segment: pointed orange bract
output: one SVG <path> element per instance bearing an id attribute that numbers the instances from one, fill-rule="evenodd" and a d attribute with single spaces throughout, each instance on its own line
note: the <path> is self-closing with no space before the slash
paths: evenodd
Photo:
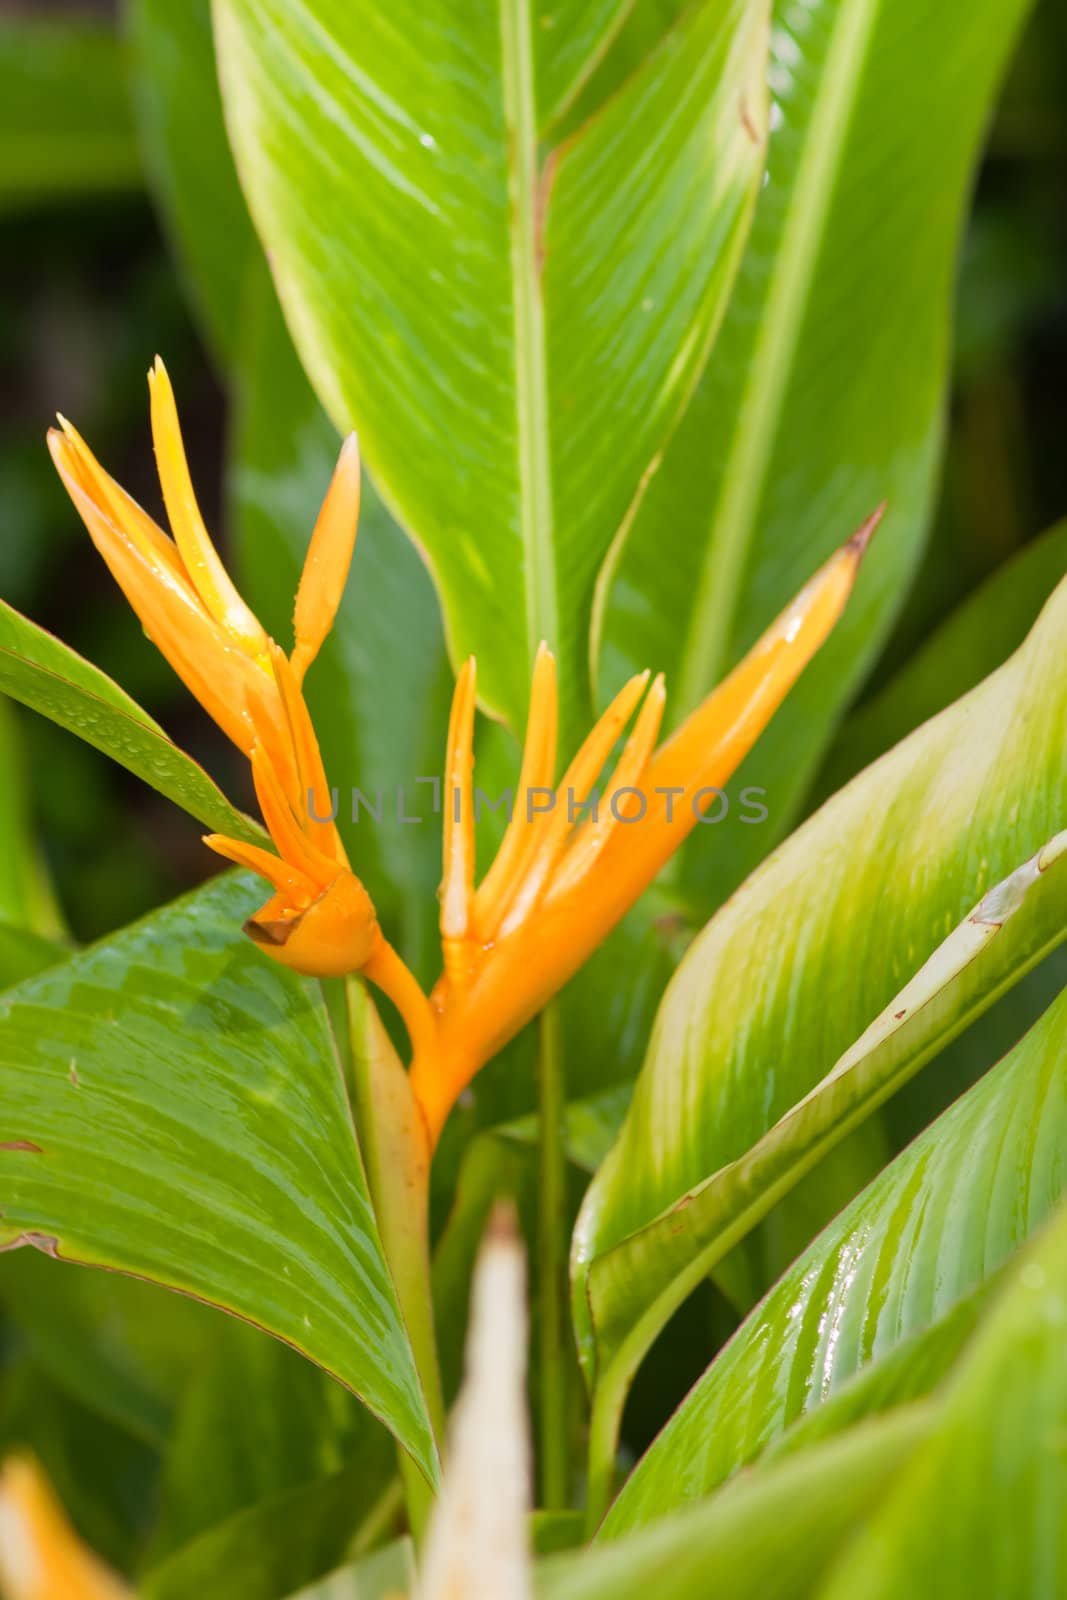
<path id="1" fill-rule="evenodd" d="M 233 584 L 206 529 L 191 482 L 172 386 L 158 357 L 149 375 L 152 430 L 163 497 L 174 538 L 170 538 L 106 473 L 69 422 L 49 432 L 49 446 L 64 484 L 96 544 L 150 637 L 218 725 L 251 761 L 257 797 L 276 852 L 214 834 L 205 842 L 221 856 L 268 879 L 272 897 L 246 925 L 247 934 L 276 961 L 303 974 L 328 977 L 364 970 L 400 1004 L 414 1038 L 425 1038 L 428 1003 L 381 933 L 372 902 L 348 862 L 335 822 L 325 770 L 302 690 L 303 678 L 333 624 L 344 591 L 356 535 L 360 487 L 359 455 L 354 435 L 345 441 L 312 536 L 295 603 L 292 659 L 270 639 Z"/>
<path id="2" fill-rule="evenodd" d="M 8 1459 L 0 1470 L 0 1591 L 7 1600 L 133 1600 L 133 1592 L 100 1562 L 74 1531 L 43 1473 L 31 1458 L 19 1456 Z"/>

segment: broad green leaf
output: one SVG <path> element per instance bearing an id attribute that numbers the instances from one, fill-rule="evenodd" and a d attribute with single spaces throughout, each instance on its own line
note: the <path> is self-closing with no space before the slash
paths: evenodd
<path id="1" fill-rule="evenodd" d="M 1067 687 L 1061 667 L 1067 634 L 1066 582 L 1049 602 L 1023 648 L 983 685 L 896 747 L 800 828 L 717 915 L 695 943 L 668 990 L 622 1136 L 589 1191 L 575 1240 L 576 1316 L 588 1367 L 619 1390 L 666 1314 L 698 1277 L 865 1108 L 888 1094 L 1063 937 L 1066 920 L 1055 890 L 1065 859 L 1050 843 L 1047 876 L 1033 862 L 1005 884 L 1026 858 L 1042 850 L 1067 820 L 1067 774 L 1061 758 Z M 830 1074 L 823 1089 L 769 1135 L 770 1128 Z M 981 895 L 1000 884 L 975 921 L 964 921 Z M 996 931 L 1023 889 L 1021 905 Z"/>
<path id="2" fill-rule="evenodd" d="M 824 799 L 913 730 L 974 687 L 982 678 L 999 667 L 1024 640 L 1049 595 L 1067 572 L 1067 526 L 1064 522 L 1024 548 L 1016 557 L 999 569 L 930 636 L 879 694 L 867 701 L 845 721 L 818 777 L 817 794 Z"/>
<path id="3" fill-rule="evenodd" d="M 776 1439 L 793 1419 L 824 1404 L 870 1362 L 883 1359 L 944 1317 L 1000 1268 L 1020 1242 L 1045 1219 L 1064 1193 L 1065 1172 L 1061 1154 L 1067 1133 L 1067 1101 L 1062 1066 L 1067 1040 L 1067 991 L 1010 1055 L 903 1152 L 795 1263 L 717 1357 L 626 1482 L 604 1525 L 613 1537 L 709 1491 Z"/>
<path id="4" fill-rule="evenodd" d="M 696 381 L 727 298 L 763 167 L 767 16 L 763 0 L 705 0 L 690 7 L 648 60 L 563 147 L 541 148 L 539 106 L 548 111 L 601 49 L 617 19 L 609 5 L 565 3 L 537 15 L 527 0 L 472 7 L 448 0 L 383 8 L 366 0 L 216 0 L 215 16 L 227 120 L 245 188 L 300 355 L 326 410 L 341 429 L 357 426 L 382 494 L 428 557 L 442 597 L 453 659 L 477 653 L 483 701 L 518 728 L 524 717 L 532 657 L 542 637 L 559 650 L 568 745 L 589 713 L 587 643 L 596 573 Z"/>
<path id="5" fill-rule="evenodd" d="M 66 728 L 126 768 L 211 829 L 255 842 L 262 839 L 261 829 L 231 806 L 207 774 L 169 739 L 160 727 L 111 679 L 50 634 L 0 601 L 0 691 Z"/>
<path id="6" fill-rule="evenodd" d="M 1062 1593 L 1067 1575 L 1067 1524 L 1061 1512 L 1067 1492 L 1067 1365 L 1063 1358 L 1067 1302 L 1067 1211 L 1062 1206 L 1043 1234 L 1025 1253 L 945 1397 L 934 1427 L 818 1595 L 825 1600 L 886 1600 L 902 1594 L 923 1592 L 953 1599 L 988 1593 L 1000 1600 L 1049 1600 Z"/>
<path id="7" fill-rule="evenodd" d="M 259 250 L 235 173 L 225 134 L 213 47 L 210 0 L 124 0 L 133 75 L 133 101 L 146 170 L 195 305 L 217 351 L 232 362 L 241 328 L 243 299 Z"/>
<path id="8" fill-rule="evenodd" d="M 816 1087 L 743 1156 L 685 1194 L 673 1207 L 594 1261 L 586 1288 L 601 1357 L 614 1357 L 619 1346 L 633 1340 L 622 1365 L 633 1364 L 684 1297 L 775 1202 L 861 1122 L 1046 953 L 1067 938 L 1067 830 L 988 893 Z"/>
<path id="9" fill-rule="evenodd" d="M 769 828 L 743 830 L 730 853 L 688 847 L 686 883 L 708 909 L 721 902 L 790 825 L 839 714 L 875 657 L 916 566 L 934 490 L 949 353 L 949 310 L 961 217 L 990 104 L 1028 0 L 775 0 L 771 59 L 772 119 L 768 177 L 730 307 L 703 380 L 640 509 L 606 599 L 606 678 L 649 665 L 668 674 L 670 716 L 680 719 L 738 658 L 843 537 L 884 498 L 890 510 L 845 617 L 737 778 L 767 789 Z"/>
<path id="10" fill-rule="evenodd" d="M 433 587 L 417 555 L 392 521 L 368 480 L 364 479 L 358 537 L 350 577 L 336 624 L 307 680 L 307 692 L 330 783 L 338 789 L 339 825 L 390 936 L 429 983 L 437 974 L 436 889 L 440 874 L 440 815 L 433 812 L 434 784 L 443 767 L 451 682 Z M 340 441 L 305 379 L 264 270 L 250 286 L 238 367 L 237 424 L 230 485 L 237 561 L 243 589 L 267 628 L 283 640 L 290 636 L 293 601 L 315 519 L 334 468 Z M 368 802 L 353 825 L 353 790 L 362 791 Z"/>
<path id="11" fill-rule="evenodd" d="M 870 1515 L 929 1432 L 934 1418 L 929 1407 L 909 1407 L 803 1452 L 799 1457 L 750 1474 L 704 1504 L 670 1516 L 614 1544 L 540 1563 L 535 1590 L 540 1600 L 644 1600 L 652 1592 L 660 1600 L 704 1600 L 717 1593 L 735 1600 L 792 1600 L 807 1595 L 848 1535 Z"/>
<path id="12" fill-rule="evenodd" d="M 8 17 L 0 26 L 0 213 L 56 198 L 141 188 L 140 163 L 129 109 L 126 64 L 114 31 L 100 25 L 55 19 L 32 21 Z"/>
<path id="13" fill-rule="evenodd" d="M 378 1239 L 331 1032 L 319 991 L 266 961 L 238 932 L 261 891 L 242 876 L 227 877 L 21 987 L 0 1003 L 0 1078 L 4 1086 L 0 1158 L 0 1244 L 31 1243 L 72 1261 L 123 1270 L 220 1305 L 290 1343 L 358 1393 L 432 1478 L 435 1452 L 414 1364 Z"/>

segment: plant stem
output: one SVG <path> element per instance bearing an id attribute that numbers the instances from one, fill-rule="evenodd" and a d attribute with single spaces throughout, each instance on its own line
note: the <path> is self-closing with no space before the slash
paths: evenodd
<path id="1" fill-rule="evenodd" d="M 590 1420 L 587 1479 L 586 1538 L 592 1538 L 611 1503 L 615 1477 L 616 1452 L 625 1387 L 620 1398 L 609 1380 L 595 1389 Z"/>
<path id="2" fill-rule="evenodd" d="M 350 978 L 345 985 L 351 1053 L 352 1081 L 361 1149 L 385 1255 L 392 1275 L 434 1434 L 440 1443 L 444 1429 L 445 1413 L 434 1322 L 429 1253 L 428 1204 L 430 1152 L 423 1125 L 411 1094 L 408 1078 L 368 994 L 359 982 Z M 412 1533 L 419 1540 L 433 1500 L 432 1490 L 405 1451 L 399 1449 L 398 1459 Z"/>
<path id="3" fill-rule="evenodd" d="M 570 1472 L 566 1306 L 566 1271 L 567 1267 L 564 1126 L 565 1098 L 563 1057 L 558 1003 L 551 1003 L 540 1019 L 539 1100 L 539 1263 L 540 1433 L 541 1501 L 545 1510 L 563 1509 L 568 1505 Z"/>

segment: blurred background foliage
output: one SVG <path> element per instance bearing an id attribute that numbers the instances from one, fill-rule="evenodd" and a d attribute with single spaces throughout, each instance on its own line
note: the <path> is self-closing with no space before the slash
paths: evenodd
<path id="1" fill-rule="evenodd" d="M 112 471 L 153 512 L 160 509 L 147 421 L 145 370 L 157 350 L 165 355 L 179 396 L 193 474 L 208 522 L 227 551 L 225 452 L 239 420 L 148 191 L 133 99 L 124 20 L 112 0 L 4 0 L 0 7 L 0 595 L 110 673 L 242 806 L 252 804 L 244 765 L 141 636 L 136 622 L 84 533 L 52 470 L 43 437 L 58 402 Z M 884 698 L 892 692 L 900 734 L 961 691 L 926 641 L 972 596 L 980 623 L 961 632 L 964 653 L 988 634 L 988 671 L 1018 639 L 1065 564 L 1064 538 L 1036 557 L 1035 582 L 1021 585 L 1018 617 L 981 602 L 984 580 L 1035 545 L 1067 503 L 1067 9 L 1057 0 L 1040 0 L 997 109 L 962 257 L 956 315 L 955 368 L 940 502 L 926 556 L 892 637 L 830 756 L 814 797 L 827 793 L 884 747 Z M 302 1443 L 316 1458 L 293 1463 L 283 1416 L 270 1438 L 237 1436 L 210 1476 L 189 1475 L 199 1499 L 172 1492 L 155 1556 L 213 1525 L 239 1549 L 255 1532 L 239 1515 L 256 1501 L 270 1517 L 313 1474 L 342 1474 L 358 1424 L 362 1453 L 383 1452 L 382 1438 L 288 1353 L 241 1329 L 218 1334 L 221 1318 L 168 1296 L 163 1320 L 155 1290 L 80 1273 L 57 1273 L 28 1250 L 3 1265 L 0 1300 L 18 1300 L 19 1318 L 0 1325 L 0 1444 L 32 1442 L 93 1545 L 125 1568 L 143 1558 L 160 1478 L 161 1445 L 179 1412 L 193 1452 L 197 1419 L 215 1385 L 264 1384 L 264 1362 L 286 1367 L 273 1386 L 316 1423 Z M 0 701 L 0 811 L 29 809 L 44 866 L 0 860 L 0 925 L 13 905 L 32 903 L 37 930 L 83 942 L 103 935 L 209 876 L 215 868 L 189 821 L 147 786 L 48 721 Z M 687 1305 L 671 1335 L 674 1361 L 651 1364 L 639 1381 L 628 1417 L 628 1445 L 637 1452 L 736 1319 L 710 1284 Z M 464 1184 L 438 1268 L 471 1249 L 489 1195 L 505 1174 L 533 1205 L 528 1136 L 518 1126 L 486 1135 L 464 1164 Z M 1014 1018 L 999 1041 L 994 1012 L 977 1053 L 965 1037 L 935 1087 L 921 1080 L 891 1108 L 892 1142 L 902 1142 L 1019 1033 Z M 659 906 L 651 1003 L 677 951 L 664 949 L 671 905 Z M 54 1333 L 65 1316 L 93 1339 L 74 1355 Z M 198 1593 L 195 1565 L 152 1591 Z M 442 1184 L 451 1191 L 460 1158 L 444 1150 Z M 979 675 L 970 654 L 958 664 L 963 687 Z M 204 244 L 225 258 L 231 241 L 220 232 Z M 1035 974 L 1035 1015 L 1050 981 Z M 610 1001 L 642 1012 L 641 998 L 613 995 Z M 155 1336 L 142 1347 L 136 1331 L 149 1323 Z M 590 1168 L 603 1152 L 593 1138 L 587 1163 Z M 269 392 L 247 402 L 269 412 Z M 320 1565 L 338 1558 L 325 1539 Z"/>

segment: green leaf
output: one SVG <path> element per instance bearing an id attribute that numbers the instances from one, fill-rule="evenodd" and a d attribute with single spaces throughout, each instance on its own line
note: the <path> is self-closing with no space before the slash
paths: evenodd
<path id="1" fill-rule="evenodd" d="M 575 1239 L 576 1316 L 587 1366 L 620 1398 L 628 1375 L 665 1317 L 698 1277 L 837 1138 L 1016 980 L 1067 932 L 1055 894 L 1066 859 L 1050 844 L 1045 880 L 1033 861 L 1005 884 L 1027 855 L 1040 851 L 1067 819 L 1067 774 L 1062 761 L 1062 730 L 1067 720 L 1067 682 L 1059 668 L 1067 638 L 1067 582 L 1048 604 L 1022 651 L 977 690 L 918 731 L 838 795 L 790 839 L 715 917 L 691 949 L 666 996 L 623 1134 L 589 1191 Z M 999 884 L 978 915 L 951 934 L 984 892 Z M 830 1074 L 827 1084 L 771 1133 L 770 1128 Z"/>
<path id="2" fill-rule="evenodd" d="M 381 1459 L 368 1432 L 376 1426 L 345 1389 L 276 1340 L 232 1319 L 223 1319 L 218 1336 L 191 1376 L 180 1403 L 164 1464 L 160 1517 L 152 1542 L 152 1564 L 250 1506 L 340 1472 L 361 1446 Z"/>
<path id="3" fill-rule="evenodd" d="M 269 1497 L 205 1532 L 147 1573 L 138 1589 L 145 1600 L 270 1600 L 318 1578 L 344 1561 L 376 1477 L 379 1486 L 389 1478 L 389 1452 L 380 1448 L 381 1431 L 369 1444 L 364 1459 L 329 1478 Z M 386 1569 L 395 1574 L 396 1565 Z"/>
<path id="4" fill-rule="evenodd" d="M 0 991 L 12 986 L 65 960 L 71 952 L 69 948 L 55 940 L 46 938 L 23 927 L 16 927 L 6 923 L 0 923 Z"/>
<path id="5" fill-rule="evenodd" d="M 263 840 L 262 829 L 235 810 L 205 772 L 169 739 L 160 727 L 111 679 L 50 634 L 0 601 L 0 690 L 85 740 L 167 797 L 209 829 L 254 842 Z"/>
<path id="6" fill-rule="evenodd" d="M 71 21 L 32 22 L 7 18 L 0 29 L 0 213 L 57 198 L 140 188 L 143 179 L 129 110 L 125 60 L 115 34 L 107 27 Z"/>
<path id="7" fill-rule="evenodd" d="M 235 173 L 224 127 L 213 46 L 210 0 L 126 0 L 125 14 L 133 71 L 134 107 L 146 170 L 194 304 L 216 350 L 232 363 L 241 326 L 245 289 L 260 252 Z"/>
<path id="8" fill-rule="evenodd" d="M 312 1587 L 292 1596 L 290 1600 L 396 1600 L 397 1596 L 410 1592 L 415 1580 L 414 1553 L 409 1539 L 401 1539 L 365 1557 L 353 1565 L 338 1571 Z"/>
<path id="9" fill-rule="evenodd" d="M 1046 953 L 1067 938 L 1067 835 L 1065 831 L 988 893 L 816 1087 L 743 1156 L 688 1192 L 669 1210 L 596 1259 L 590 1272 L 587 1290 L 601 1358 L 633 1365 L 677 1306 L 736 1242 L 835 1146 Z M 633 1150 L 624 1140 L 600 1181 L 607 1187 L 617 1178 L 619 1150 Z M 663 1030 L 678 1026 L 669 1015 Z"/>
<path id="10" fill-rule="evenodd" d="M 1039 1240 L 1027 1250 L 946 1395 L 934 1431 L 917 1452 L 819 1594 L 826 1600 L 877 1599 L 921 1592 L 956 1598 L 990 1593 L 1000 1600 L 1031 1600 L 1060 1593 L 1067 1564 L 1067 1527 L 1061 1509 L 1067 1494 L 1067 1368 L 1063 1356 L 1067 1292 L 1067 1211 L 1062 1206 Z"/>
<path id="11" fill-rule="evenodd" d="M 706 0 L 689 8 L 661 46 L 565 146 L 543 151 L 538 138 L 565 85 L 593 63 L 617 19 L 609 5 L 568 3 L 536 16 L 529 0 L 473 9 L 445 0 L 382 8 L 368 0 L 215 0 L 225 110 L 242 178 L 300 355 L 326 409 L 342 430 L 357 425 L 377 483 L 431 563 L 442 596 L 453 659 L 477 652 L 484 702 L 517 727 L 524 719 L 532 654 L 543 637 L 560 651 L 568 745 L 589 710 L 587 642 L 597 571 L 698 377 L 727 297 L 762 169 L 767 15 L 762 0 Z"/>
<path id="12" fill-rule="evenodd" d="M 12 932 L 24 928 L 43 934 L 57 931 L 57 918 L 52 906 L 46 878 L 38 860 L 31 825 L 29 788 L 18 727 L 13 709 L 0 697 L 0 773 L 4 774 L 0 788 L 0 988 L 14 979 L 19 966 L 18 953 L 12 950 L 13 961 L 4 960 L 8 947 L 2 924 L 11 925 Z M 25 956 L 27 972 L 32 970 L 34 956 L 32 935 Z"/>
<path id="13" fill-rule="evenodd" d="M 1050 592 L 1067 571 L 1067 523 L 1062 523 L 1026 547 L 990 577 L 932 633 L 880 693 L 867 701 L 845 721 L 819 777 L 816 791 L 820 799 L 829 796 L 906 735 L 974 687 L 1022 644 Z"/>
<path id="14" fill-rule="evenodd" d="M 634 523 L 605 605 L 608 687 L 636 666 L 666 670 L 674 719 L 688 712 L 741 655 L 835 546 L 884 498 L 891 507 L 846 615 L 737 778 L 766 789 L 771 825 L 739 830 L 728 853 L 687 853 L 686 883 L 709 910 L 722 901 L 789 826 L 839 715 L 882 643 L 917 563 L 935 485 L 949 353 L 950 307 L 960 222 L 990 104 L 1028 0 L 775 0 L 770 81 L 775 102 L 768 175 L 733 298 L 707 371 Z"/>
<path id="15" fill-rule="evenodd" d="M 840 1545 L 877 1504 L 928 1433 L 933 1419 L 929 1408 L 910 1407 L 803 1452 L 799 1457 L 748 1475 L 706 1503 L 678 1513 L 613 1544 L 541 1562 L 535 1590 L 540 1600 L 643 1600 L 653 1591 L 659 1600 L 703 1600 L 715 1593 L 737 1600 L 799 1600 L 826 1569 Z"/>
<path id="16" fill-rule="evenodd" d="M 604 1526 L 614 1536 L 710 1490 L 751 1459 L 799 1414 L 818 1408 L 869 1362 L 885 1357 L 948 1314 L 1002 1266 L 1021 1241 L 1044 1220 L 1064 1192 L 1063 1142 L 1067 1135 L 1067 1104 L 1061 1067 L 1067 1040 L 1067 991 L 1011 1054 L 899 1156 L 793 1265 L 708 1369 L 625 1484 Z"/>
<path id="17" fill-rule="evenodd" d="M 374 1223 L 335 1050 L 320 992 L 266 961 L 237 931 L 257 901 L 248 877 L 224 878 L 14 992 L 0 1005 L 0 1066 L 5 1086 L 0 1157 L 0 1243 L 35 1243 L 63 1258 L 126 1271 L 218 1304 L 285 1340 L 352 1388 L 395 1434 L 429 1477 L 435 1470 L 434 1446 L 409 1346 Z"/>

